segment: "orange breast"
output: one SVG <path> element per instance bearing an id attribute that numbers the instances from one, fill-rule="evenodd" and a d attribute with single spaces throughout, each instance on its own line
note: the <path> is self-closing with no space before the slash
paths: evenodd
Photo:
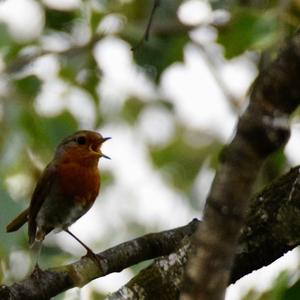
<path id="1" fill-rule="evenodd" d="M 98 168 L 96 167 L 87 166 L 72 162 L 68 162 L 60 165 L 58 169 L 58 180 L 62 194 L 63 194 L 66 201 L 80 202 L 83 207 L 90 207 L 93 203 L 98 194 L 100 187 L 100 176 Z"/>

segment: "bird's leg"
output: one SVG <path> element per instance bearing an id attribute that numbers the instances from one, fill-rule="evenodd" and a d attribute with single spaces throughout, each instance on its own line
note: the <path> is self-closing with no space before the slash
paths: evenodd
<path id="1" fill-rule="evenodd" d="M 64 229 L 64 231 L 70 235 L 77 241 L 87 250 L 87 254 L 85 255 L 93 260 L 98 264 L 100 268 L 102 268 L 101 261 L 102 260 L 107 260 L 102 256 L 98 254 L 97 256 L 87 245 L 86 245 L 80 240 L 71 232 L 67 229 Z"/>
<path id="2" fill-rule="evenodd" d="M 42 246 L 42 241 L 44 240 L 36 240 L 33 245 L 32 249 L 36 257 L 36 260 L 35 265 L 33 271 L 33 272 L 37 271 L 36 272 L 42 271 L 41 270 L 39 266 L 39 260 L 41 252 Z"/>
<path id="3" fill-rule="evenodd" d="M 31 274 L 32 277 L 39 278 L 42 271 L 40 267 L 39 266 L 39 260 L 42 247 L 42 242 L 40 239 L 39 241 L 35 241 L 33 245 L 32 250 L 36 259 L 36 261 L 33 270 Z"/>
<path id="4" fill-rule="evenodd" d="M 32 249 L 36 256 L 36 262 L 32 272 L 30 275 L 31 278 L 40 283 L 41 283 L 45 275 L 41 268 L 39 266 L 38 262 L 39 260 L 42 247 L 42 243 L 45 235 L 44 234 L 41 240 L 35 240 L 34 245 L 33 243 Z M 42 295 L 41 299 L 50 300 L 49 296 L 47 295 L 47 291 L 44 289 L 42 284 L 38 286 L 38 287 Z"/>

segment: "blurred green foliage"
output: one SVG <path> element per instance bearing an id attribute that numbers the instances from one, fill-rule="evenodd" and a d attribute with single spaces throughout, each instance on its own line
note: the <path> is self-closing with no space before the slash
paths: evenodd
<path id="1" fill-rule="evenodd" d="M 254 289 L 250 290 L 241 300 L 295 300 L 299 299 L 300 291 L 300 283 L 299 279 L 295 281 L 295 278 L 299 276 L 297 274 L 295 271 L 291 272 L 285 271 L 281 271 L 275 279 L 271 287 L 262 293 L 258 292 Z"/>
<path id="2" fill-rule="evenodd" d="M 218 42 L 224 46 L 225 54 L 228 59 L 232 58 L 241 54 L 247 50 L 264 50 L 275 44 L 281 36 L 278 34 L 279 24 L 277 20 L 278 16 L 273 10 L 262 13 L 259 9 L 237 8 L 229 23 L 224 26 L 224 28 L 220 28 L 219 33 Z"/>
<path id="3" fill-rule="evenodd" d="M 76 10 L 67 11 L 63 11 L 55 9 L 47 8 L 46 6 L 45 11 L 46 29 L 50 30 L 51 31 L 55 30 L 63 32 L 69 32 L 71 31 L 74 24 L 78 19 L 81 16 L 80 11 Z"/>
<path id="4" fill-rule="evenodd" d="M 135 129 L 143 112 L 152 105 L 166 108 L 171 113 L 174 123 L 174 134 L 165 144 L 159 145 L 146 144 L 151 166 L 161 173 L 168 188 L 184 193 L 190 201 L 185 204 L 195 207 L 193 190 L 201 167 L 205 164 L 214 171 L 218 166 L 218 157 L 224 145 L 220 138 L 204 130 L 191 128 L 178 119 L 171 100 L 158 98 L 152 101 L 134 96 L 127 97 L 123 103 L 121 109 L 111 110 L 104 109 L 99 87 L 103 82 L 101 63 L 96 62 L 94 50 L 97 43 L 107 36 L 111 35 L 124 41 L 132 47 L 136 46 L 143 35 L 153 1 L 81 1 L 80 7 L 67 9 L 39 4 L 46 20 L 40 35 L 26 41 L 16 39 L 10 32 L 6 24 L 0 23 L 0 54 L 3 64 L 0 80 L 0 177 L 0 282 L 12 281 L 18 277 L 13 274 L 6 275 L 10 268 L 9 257 L 13 251 L 20 250 L 29 253 L 25 229 L 9 235 L 5 233 L 5 227 L 9 220 L 28 204 L 33 187 L 40 173 L 38 163 L 46 164 L 50 160 L 54 149 L 61 138 L 80 128 L 81 121 L 68 106 L 56 113 L 42 114 L 36 109 L 36 100 L 47 83 L 45 77 L 30 72 L 30 67 L 37 59 L 54 53 L 58 61 L 58 68 L 56 79 L 68 85 L 70 89 L 78 88 L 88 94 L 94 106 L 95 120 L 93 127 L 97 128 L 107 125 L 110 120 L 121 125 L 125 123 Z M 211 42 L 214 47 L 220 47 L 224 52 L 224 59 L 230 60 L 248 51 L 256 51 L 256 62 L 259 67 L 261 51 L 270 52 L 275 49 L 296 30 L 300 19 L 300 8 L 299 1 L 290 1 L 282 7 L 282 1 L 257 1 L 245 0 L 209 1 L 214 14 L 223 10 L 229 15 L 228 20 L 220 23 L 216 22 L 213 17 L 208 24 L 186 25 L 178 19 L 178 8 L 187 1 L 163 0 L 156 14 L 150 33 L 150 40 L 144 43 L 132 53 L 135 66 L 139 68 L 159 92 L 161 77 L 171 65 L 184 62 L 184 50 L 187 45 L 197 44 L 190 34 L 193 30 L 210 27 L 217 31 L 217 40 Z M 260 295 L 251 291 L 244 299 L 253 299 L 253 293 L 260 299 L 300 299 L 299 282 L 290 286 L 286 273 L 282 273 L 269 292 Z M 266 164 L 258 183 L 258 189 L 279 175 L 288 166 L 283 152 L 278 152 L 271 157 Z M 42 253 L 43 264 L 50 266 L 60 264 L 71 258 L 57 246 L 46 246 Z M 18 197 L 13 199 L 7 184 L 8 179 L 19 174 L 24 174 L 31 179 L 31 185 Z M 117 17 L 121 20 L 121 27 L 111 32 L 99 31 L 101 23 L 106 17 Z M 43 40 L 51 35 L 59 38 L 64 46 L 59 50 L 51 50 Z M 144 225 L 133 220 L 128 220 L 128 231 L 145 233 Z M 103 177 L 104 185 L 115 183 L 113 174 L 105 172 Z M 84 26 L 84 38 L 78 42 L 78 26 Z M 103 294 L 93 291 L 90 299 L 103 299 Z M 140 270 L 139 266 L 133 268 L 133 272 Z M 59 96 L 53 92 L 53 97 Z"/>
<path id="5" fill-rule="evenodd" d="M 192 185 L 198 174 L 199 168 L 210 155 L 213 163 L 213 158 L 212 153 L 218 153 L 220 149 L 220 144 L 216 141 L 212 141 L 206 145 L 200 140 L 206 140 L 206 136 L 202 136 L 201 132 L 194 132 L 193 138 L 195 142 L 198 138 L 198 142 L 192 144 L 184 138 L 185 134 L 181 132 L 183 130 L 179 128 L 177 131 L 176 138 L 162 148 L 151 147 L 151 157 L 155 165 L 162 170 L 165 175 L 171 179 L 171 183 L 173 184 L 174 188 L 178 188 L 186 193 L 191 192 Z"/>

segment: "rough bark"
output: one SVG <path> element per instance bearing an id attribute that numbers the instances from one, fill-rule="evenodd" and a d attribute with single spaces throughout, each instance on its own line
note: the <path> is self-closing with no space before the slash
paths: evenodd
<path id="1" fill-rule="evenodd" d="M 82 287 L 93 279 L 107 275 L 107 274 L 120 271 L 139 262 L 160 256 L 168 254 L 174 250 L 178 244 L 184 237 L 192 234 L 195 230 L 199 221 L 194 220 L 187 225 L 174 229 L 157 233 L 152 233 L 124 243 L 99 253 L 99 256 L 105 258 L 102 262 L 102 269 L 89 258 L 85 257 L 74 263 L 67 265 L 42 271 L 42 270 L 33 272 L 30 276 L 21 281 L 10 286 L 0 286 L 0 300 L 41 300 L 48 299 L 64 291 L 73 287 Z"/>
<path id="2" fill-rule="evenodd" d="M 127 284 L 111 295 L 107 297 L 107 300 L 138 300 L 142 299 L 147 300 L 173 300 L 178 299 L 180 289 L 187 257 L 187 252 L 190 245 L 190 239 L 185 237 L 176 252 L 172 253 L 169 255 L 156 259 L 150 266 L 143 270 Z"/>
<path id="3" fill-rule="evenodd" d="M 284 146 L 288 139 L 290 132 L 288 124 L 289 115 L 296 109 L 300 102 L 300 34 L 298 33 L 281 53 L 277 59 L 264 71 L 260 73 L 253 86 L 248 107 L 239 120 L 235 136 L 224 152 L 219 170 L 218 170 L 208 197 L 204 211 L 203 224 L 196 233 L 192 242 L 193 247 L 186 271 L 185 281 L 181 298 L 183 300 L 199 299 L 204 300 L 220 300 L 224 298 L 226 288 L 229 281 L 232 266 L 241 229 L 243 225 L 252 190 L 253 184 L 264 161 L 268 155 Z"/>
<path id="4" fill-rule="evenodd" d="M 292 169 L 286 174 L 273 183 L 256 196 L 255 200 L 251 202 L 246 224 L 242 231 L 237 250 L 237 253 L 231 273 L 230 283 L 234 282 L 245 275 L 253 271 L 271 263 L 283 255 L 288 251 L 299 245 L 300 241 L 300 168 L 299 166 Z"/>
<path id="5" fill-rule="evenodd" d="M 247 217 L 246 225 L 242 231 L 236 256 L 230 278 L 230 283 L 234 283 L 235 281 L 257 269 L 266 266 L 282 256 L 287 252 L 300 244 L 300 167 L 298 166 L 285 175 L 281 177 L 258 194 L 251 201 L 251 205 Z M 123 287 L 115 293 L 108 297 L 109 300 L 136 300 L 140 299 L 149 300 L 171 300 L 178 299 L 183 278 L 183 272 L 187 259 L 190 242 L 190 238 L 185 238 L 176 252 L 164 257 L 156 259 L 150 266 L 143 270 Z"/>

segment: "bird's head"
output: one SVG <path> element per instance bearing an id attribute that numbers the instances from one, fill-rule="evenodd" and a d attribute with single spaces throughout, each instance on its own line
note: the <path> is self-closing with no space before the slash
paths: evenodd
<path id="1" fill-rule="evenodd" d="M 76 161 L 81 163 L 88 162 L 92 162 L 97 164 L 99 159 L 102 157 L 110 159 L 108 156 L 102 153 L 101 148 L 102 144 L 106 141 L 110 139 L 110 137 L 103 137 L 100 133 L 92 131 L 85 130 L 81 130 L 65 138 L 58 146 L 56 150 L 55 157 L 57 159 Z"/>

